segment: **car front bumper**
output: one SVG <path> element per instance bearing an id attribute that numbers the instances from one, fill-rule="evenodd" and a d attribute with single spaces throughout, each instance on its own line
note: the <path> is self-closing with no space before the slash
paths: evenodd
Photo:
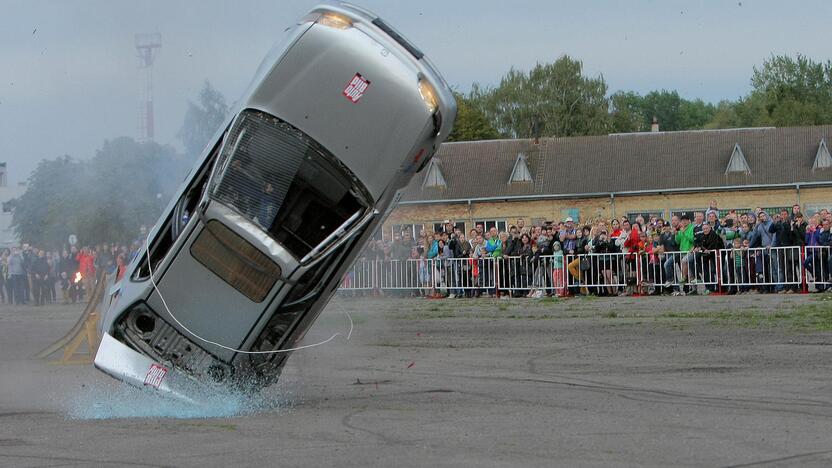
<path id="1" fill-rule="evenodd" d="M 199 404 L 198 395 L 208 395 L 211 390 L 207 385 L 201 384 L 192 378 L 175 369 L 169 368 L 130 348 L 105 332 L 102 339 L 94 361 L 94 366 L 116 379 L 136 387 L 157 391 L 162 395 L 193 404 Z"/>

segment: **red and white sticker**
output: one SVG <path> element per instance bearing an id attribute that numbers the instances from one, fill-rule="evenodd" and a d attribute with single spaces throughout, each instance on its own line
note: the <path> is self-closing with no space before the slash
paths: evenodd
<path id="1" fill-rule="evenodd" d="M 360 98 L 364 95 L 370 84 L 370 81 L 365 79 L 361 74 L 357 73 L 356 74 L 347 85 L 343 91 L 343 95 L 345 96 L 354 103 L 357 103 Z"/>
<path id="2" fill-rule="evenodd" d="M 146 376 L 144 381 L 144 385 L 152 387 L 158 389 L 167 373 L 168 369 L 160 365 L 156 364 L 152 364 Z"/>

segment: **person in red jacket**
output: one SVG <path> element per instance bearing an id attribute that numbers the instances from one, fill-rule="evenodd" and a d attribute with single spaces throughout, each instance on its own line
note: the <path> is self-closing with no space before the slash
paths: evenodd
<path id="1" fill-rule="evenodd" d="M 628 295 L 632 293 L 638 281 L 639 271 L 637 260 L 639 254 L 644 252 L 645 246 L 641 238 L 642 230 L 640 223 L 635 223 L 632 227 L 627 238 L 624 242 L 624 246 L 628 252 L 625 258 L 625 269 L 627 281 L 627 292 L 624 294 Z"/>
<path id="2" fill-rule="evenodd" d="M 85 294 L 91 294 L 95 283 L 95 268 L 94 264 L 95 258 L 91 251 L 88 247 L 83 247 L 76 258 L 79 265 L 79 272 L 81 273 L 84 286 Z"/>

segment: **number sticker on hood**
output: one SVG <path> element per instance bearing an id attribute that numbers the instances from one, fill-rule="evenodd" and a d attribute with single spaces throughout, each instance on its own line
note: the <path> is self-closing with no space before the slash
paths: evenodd
<path id="1" fill-rule="evenodd" d="M 370 84 L 370 80 L 365 79 L 361 74 L 357 73 L 356 74 L 343 90 L 343 95 L 345 96 L 354 103 L 357 103 L 360 98 L 364 95 Z"/>

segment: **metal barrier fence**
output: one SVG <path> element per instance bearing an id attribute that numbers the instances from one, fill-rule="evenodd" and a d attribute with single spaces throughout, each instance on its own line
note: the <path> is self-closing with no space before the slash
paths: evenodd
<path id="1" fill-rule="evenodd" d="M 816 289 L 825 290 L 831 285 L 832 274 L 830 274 L 830 261 L 832 261 L 832 248 L 825 246 L 806 246 L 802 262 L 802 266 L 807 275 L 806 284 L 812 286 Z"/>
<path id="2" fill-rule="evenodd" d="M 562 255 L 556 256 L 550 255 L 546 256 L 504 257 L 496 260 L 496 271 L 497 289 L 502 292 L 508 292 L 515 295 L 519 294 L 524 295 L 531 294 L 536 292 L 562 294 L 565 287 L 564 259 Z"/>
<path id="3" fill-rule="evenodd" d="M 736 249 L 726 249 L 720 251 L 721 269 L 721 286 L 743 290 L 748 290 L 752 288 L 761 288 L 765 290 L 789 288 L 796 291 L 802 287 L 804 278 L 802 265 L 803 253 L 801 247 L 764 247 L 762 248 Z"/>
<path id="4" fill-rule="evenodd" d="M 479 289 L 495 291 L 498 279 L 496 263 L 499 259 L 491 258 L 456 258 L 452 259 L 419 259 L 397 260 L 359 260 L 346 272 L 340 290 L 436 290 L 455 293 L 467 290 Z"/>
<path id="5" fill-rule="evenodd" d="M 609 293 L 613 293 L 616 289 L 628 286 L 628 278 L 635 285 L 637 273 L 636 255 L 629 259 L 626 253 L 591 253 L 582 255 L 568 255 L 566 259 L 566 269 L 565 276 L 567 280 L 567 288 L 579 287 L 598 291 L 605 290 Z"/>
<path id="6" fill-rule="evenodd" d="M 832 249 L 827 246 L 799 247 L 795 246 L 684 252 L 636 253 L 594 253 L 578 255 L 481 258 L 384 260 L 359 260 L 344 276 L 341 291 L 415 291 L 444 294 L 463 295 L 475 291 L 491 294 L 531 295 L 538 292 L 559 295 L 590 292 L 612 294 L 627 290 L 636 294 L 645 294 L 649 292 L 694 291 L 702 287 L 713 292 L 776 291 L 784 289 L 808 291 L 809 288 L 823 290 L 832 285 Z"/>

